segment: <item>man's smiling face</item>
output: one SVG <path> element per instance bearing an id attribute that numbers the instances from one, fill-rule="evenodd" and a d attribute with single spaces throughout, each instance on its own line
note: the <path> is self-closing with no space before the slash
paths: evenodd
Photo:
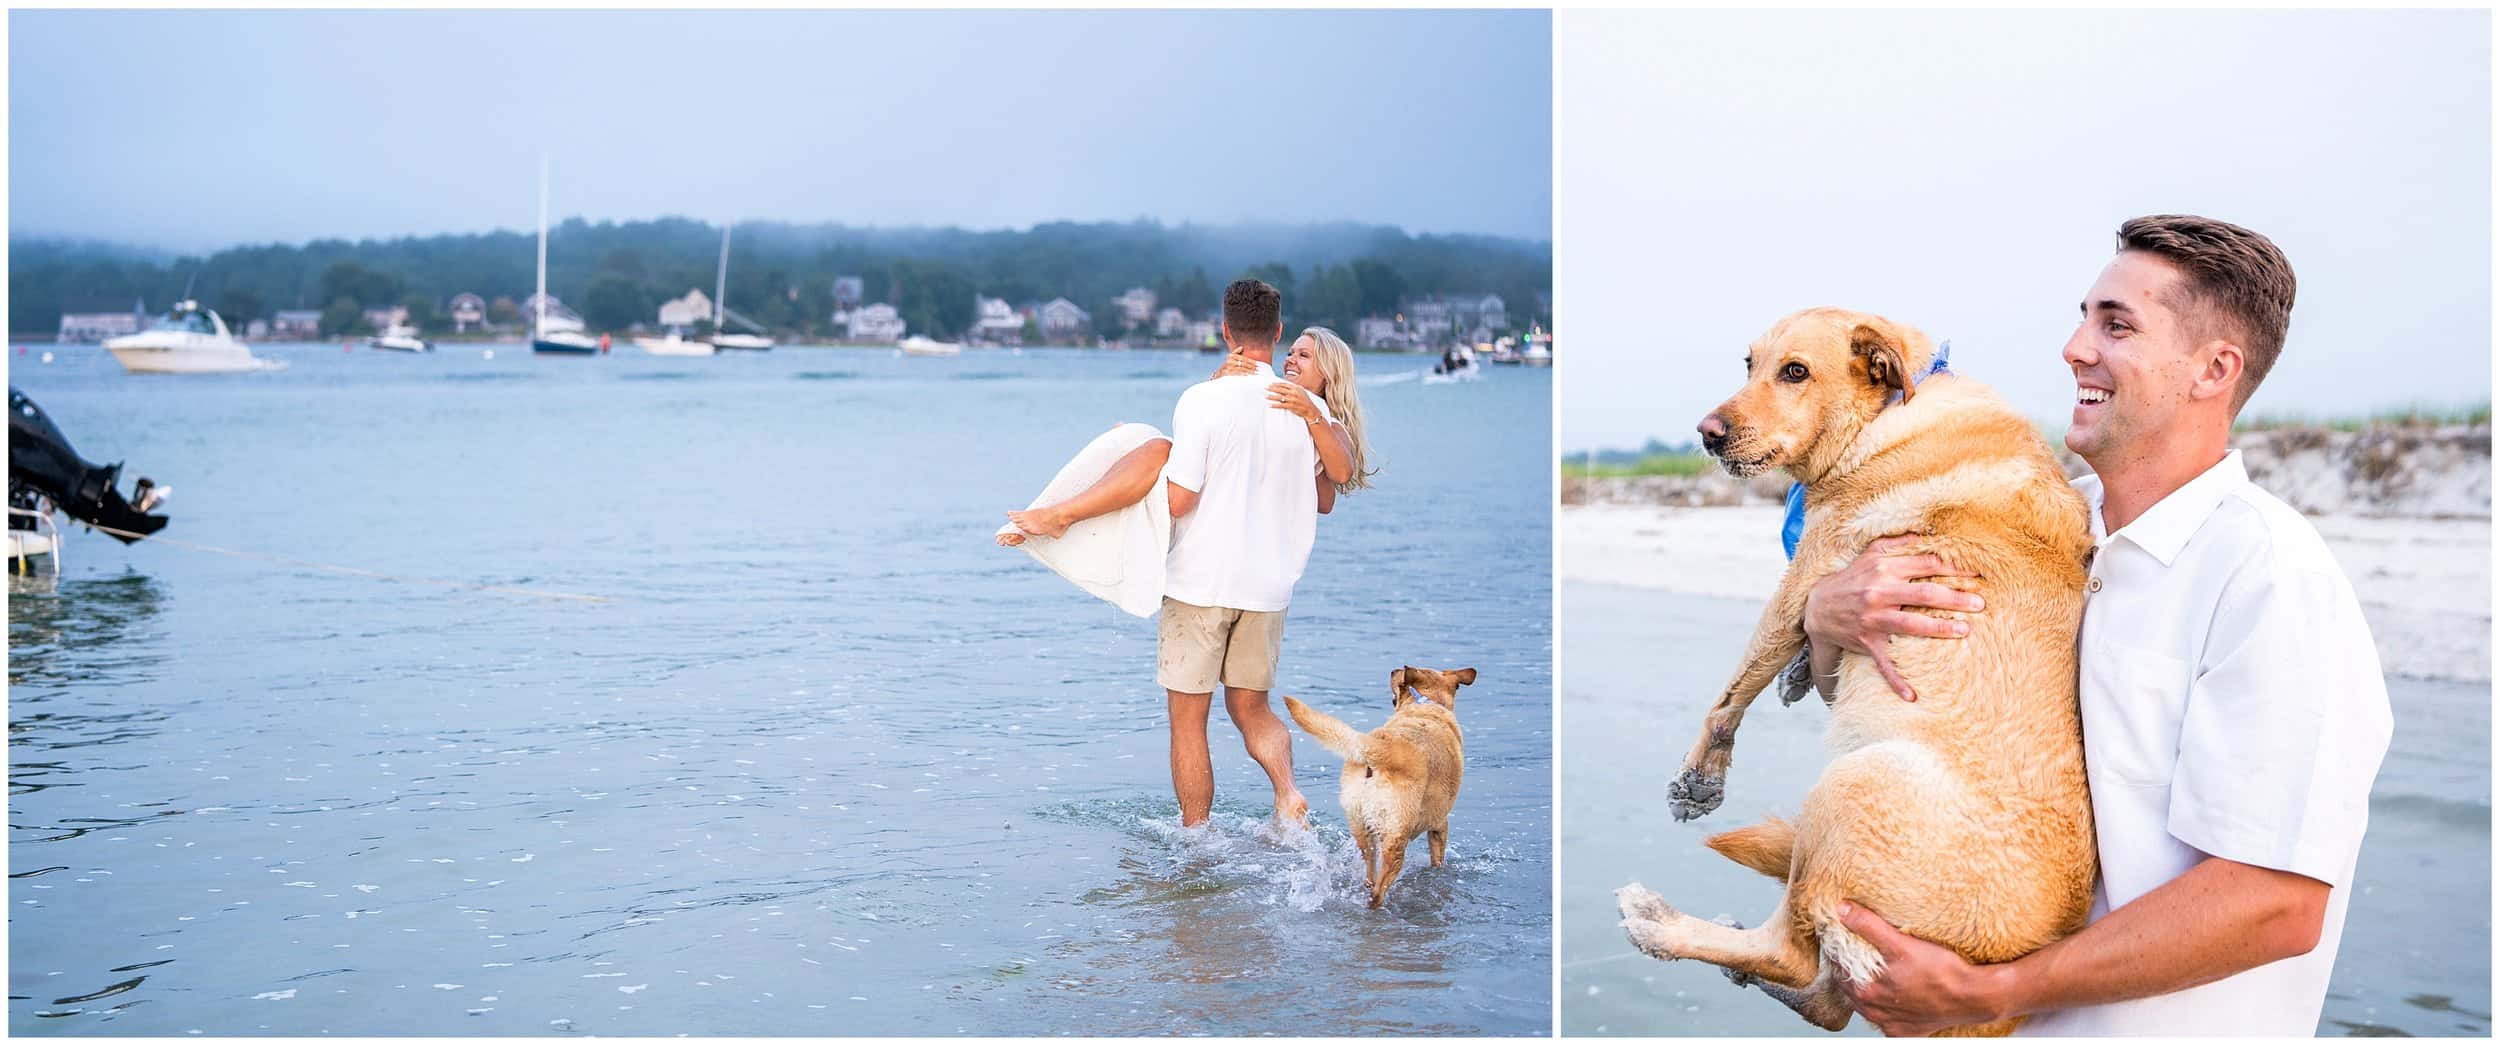
<path id="1" fill-rule="evenodd" d="M 2169 261 L 2148 253 L 2121 252 L 2102 272 L 2081 304 L 2082 320 L 2062 353 L 2073 371 L 2077 388 L 2066 445 L 2099 470 L 2129 450 L 2155 451 L 2146 441 L 2159 441 L 2184 403 L 2200 366 L 2194 352 L 2197 341 L 2179 307 L 2186 304 L 2182 273 Z"/>

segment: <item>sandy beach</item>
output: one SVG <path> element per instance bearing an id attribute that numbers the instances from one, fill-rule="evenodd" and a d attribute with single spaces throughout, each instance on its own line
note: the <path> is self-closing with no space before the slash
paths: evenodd
<path id="1" fill-rule="evenodd" d="M 1774 814 L 1792 815 L 1824 763 L 1824 709 L 1811 702 L 1787 709 L 1766 701 L 1748 721 L 1724 809 L 1690 825 L 1669 819 L 1664 791 L 1673 766 L 1785 564 L 1776 537 L 1780 509 L 1763 503 L 1702 508 L 1597 503 L 1564 507 L 1554 543 L 1563 610 L 1561 851 L 1562 1029 L 1566 1035 L 1796 1035 L 1811 1029 L 1759 993 L 1734 988 L 1704 964 L 1655 962 L 1631 949 L 1617 925 L 1611 890 L 1637 879 L 1693 913 L 1757 920 L 1776 899 L 1776 886 L 1702 848 L 1702 837 Z M 2488 1035 L 2490 1030 L 2490 520 L 2332 514 L 2312 517 L 2357 589 L 2387 669 L 2397 731 L 2372 795 L 2370 825 L 2320 1034 Z"/>
<path id="2" fill-rule="evenodd" d="M 2336 515 L 2310 516 L 2356 588 L 2389 676 L 2484 684 L 2491 681 L 2491 522 L 2485 518 Z M 1556 536 L 1556 574 L 1561 582 L 1592 582 L 1700 596 L 1760 600 L 1774 588 L 1785 563 L 1777 538 L 1781 510 L 1777 505 L 1757 504 L 1698 508 L 1612 504 L 1572 505 L 1560 512 Z"/>

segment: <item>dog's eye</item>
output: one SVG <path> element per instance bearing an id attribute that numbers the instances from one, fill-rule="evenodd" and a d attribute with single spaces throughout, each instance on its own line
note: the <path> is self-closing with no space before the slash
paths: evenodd
<path id="1" fill-rule="evenodd" d="M 1804 382 L 1808 377 L 1808 370 L 1802 363 L 1790 362 L 1781 367 L 1780 376 L 1783 381 L 1791 383 Z"/>

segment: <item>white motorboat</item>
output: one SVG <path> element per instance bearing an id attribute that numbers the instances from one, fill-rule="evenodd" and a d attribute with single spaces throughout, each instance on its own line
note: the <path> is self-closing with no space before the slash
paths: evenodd
<path id="1" fill-rule="evenodd" d="M 734 222 L 724 225 L 722 244 L 716 279 L 716 294 L 714 300 L 713 333 L 709 340 L 718 349 L 727 350 L 760 351 L 773 349 L 775 343 L 772 339 L 761 335 L 729 332 L 725 327 L 730 318 L 726 305 L 726 273 L 729 256 L 730 237 Z"/>
<path id="2" fill-rule="evenodd" d="M 382 334 L 367 340 L 366 347 L 371 350 L 420 353 L 432 351 L 432 344 L 420 337 L 414 327 L 404 324 L 391 324 Z"/>
<path id="3" fill-rule="evenodd" d="M 666 337 L 639 337 L 634 339 L 635 344 L 651 355 L 672 356 L 710 356 L 715 354 L 715 347 L 712 343 L 684 338 L 681 331 L 672 328 Z"/>
<path id="4" fill-rule="evenodd" d="M 901 339 L 898 346 L 901 352 L 907 355 L 937 357 L 959 355 L 964 347 L 959 343 L 942 342 L 919 335 L 912 335 Z"/>
<path id="5" fill-rule="evenodd" d="M 228 373 L 280 369 L 284 362 L 254 357 L 243 342 L 231 334 L 219 315 L 191 300 L 183 300 L 147 331 L 106 340 L 103 345 L 129 373 Z"/>

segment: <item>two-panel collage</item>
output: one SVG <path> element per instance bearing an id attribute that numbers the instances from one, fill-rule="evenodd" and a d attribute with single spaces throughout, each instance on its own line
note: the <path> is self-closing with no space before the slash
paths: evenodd
<path id="1" fill-rule="evenodd" d="M 1209 1037 L 2492 1036 L 2493 21 L 2489 10 L 149 9 L 12 10 L 7 22 L 8 1034 L 33 1037 Z"/>

